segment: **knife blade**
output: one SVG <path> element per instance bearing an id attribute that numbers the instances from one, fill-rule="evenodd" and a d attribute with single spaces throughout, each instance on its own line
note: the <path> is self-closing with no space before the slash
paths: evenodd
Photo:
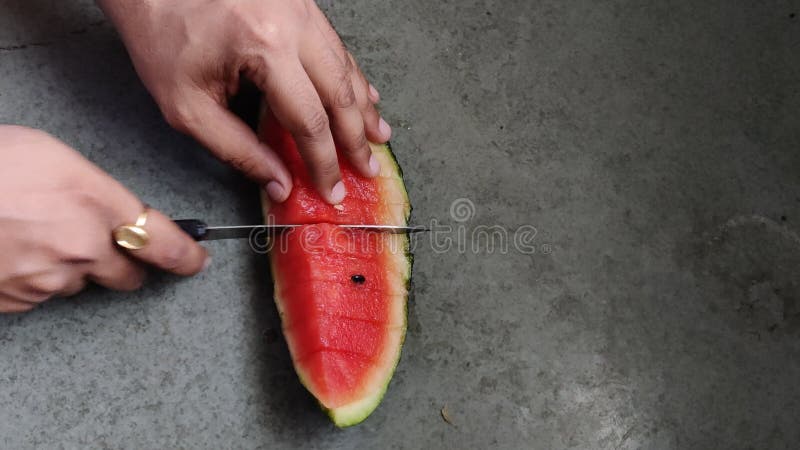
<path id="1" fill-rule="evenodd" d="M 246 239 L 257 233 L 279 234 L 287 230 L 303 226 L 299 224 L 282 224 L 278 225 L 272 224 L 232 226 L 209 226 L 203 221 L 196 219 L 179 219 L 174 221 L 182 230 L 198 241 L 203 241 L 227 239 Z M 429 231 L 427 228 L 415 226 L 403 226 L 360 224 L 341 224 L 337 227 L 345 229 L 359 229 L 369 231 L 399 234 L 408 234 Z"/>

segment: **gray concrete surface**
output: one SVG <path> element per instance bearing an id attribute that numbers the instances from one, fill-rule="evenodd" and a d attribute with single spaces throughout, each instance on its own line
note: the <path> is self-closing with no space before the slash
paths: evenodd
<path id="1" fill-rule="evenodd" d="M 211 243 L 215 263 L 207 273 L 188 280 L 155 274 L 142 291 L 126 295 L 95 289 L 24 316 L 0 318 L 0 448 L 676 448 L 792 448 L 800 438 L 800 78 L 800 3 L 782 0 L 736 3 L 722 0 L 653 2 L 554 0 L 374 1 L 327 2 L 326 10 L 383 95 L 383 111 L 395 128 L 394 144 L 403 165 L 418 223 L 433 217 L 452 224 L 449 207 L 456 198 L 470 198 L 476 209 L 468 231 L 479 225 L 535 226 L 535 253 L 439 252 L 418 244 L 409 330 L 401 363 L 382 406 L 362 426 L 342 431 L 333 428 L 296 381 L 272 304 L 266 262 L 241 243 Z M 89 1 L 3 0 L 0 18 L 0 122 L 41 127 L 68 142 L 158 208 L 178 216 L 203 217 L 214 223 L 253 222 L 259 215 L 255 188 L 204 154 L 200 146 L 170 130 L 139 83 L 113 30 Z M 439 416 L 446 405 L 452 426 Z"/>

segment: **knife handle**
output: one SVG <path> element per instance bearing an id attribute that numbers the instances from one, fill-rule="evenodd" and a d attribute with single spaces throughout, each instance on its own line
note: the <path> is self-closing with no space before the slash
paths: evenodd
<path id="1" fill-rule="evenodd" d="M 196 241 L 201 241 L 205 239 L 207 232 L 207 224 L 201 220 L 193 219 L 178 219 L 173 222 Z"/>

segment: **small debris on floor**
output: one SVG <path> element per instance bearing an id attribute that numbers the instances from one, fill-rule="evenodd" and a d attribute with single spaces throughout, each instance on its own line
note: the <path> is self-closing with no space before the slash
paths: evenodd
<path id="1" fill-rule="evenodd" d="M 442 419 L 447 423 L 452 426 L 454 426 L 454 425 L 449 415 L 449 413 L 446 405 L 442 407 L 440 411 Z"/>

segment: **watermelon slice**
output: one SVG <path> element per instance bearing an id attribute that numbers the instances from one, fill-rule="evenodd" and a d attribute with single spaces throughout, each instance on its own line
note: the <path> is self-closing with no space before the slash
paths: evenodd
<path id="1" fill-rule="evenodd" d="M 380 403 L 398 362 L 406 328 L 407 287 L 412 265 L 407 235 L 379 233 L 338 228 L 336 223 L 406 225 L 410 212 L 410 205 L 399 166 L 388 145 L 370 145 L 380 164 L 380 176 L 370 179 L 359 176 L 348 162 L 339 160 L 347 195 L 342 205 L 332 206 L 323 201 L 312 185 L 292 137 L 270 119 L 261 122 L 260 137 L 277 151 L 293 176 L 293 190 L 288 199 L 280 204 L 270 204 L 267 196 L 263 197 L 264 214 L 271 223 L 307 224 L 283 234 L 274 244 L 270 256 L 275 301 L 281 317 L 283 330 L 299 380 L 314 396 L 336 425 L 342 427 L 354 425 L 364 420 Z"/>

